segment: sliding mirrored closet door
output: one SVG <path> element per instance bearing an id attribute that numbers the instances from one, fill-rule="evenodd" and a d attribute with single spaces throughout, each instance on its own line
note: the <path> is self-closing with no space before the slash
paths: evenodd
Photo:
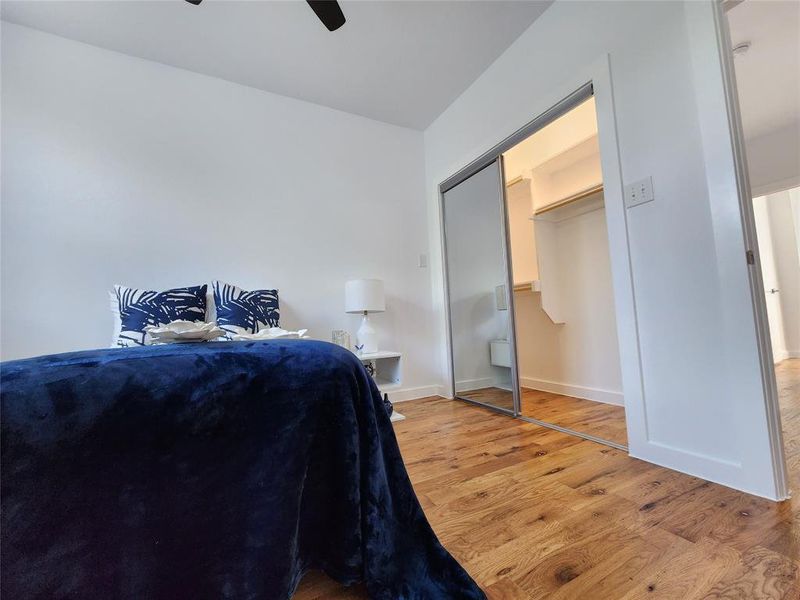
<path id="1" fill-rule="evenodd" d="M 485 405 L 525 420 L 620 448 L 627 446 L 625 415 L 622 389 L 598 128 L 592 86 L 587 84 L 440 185 L 444 236 L 454 397 Z"/>
<path id="2" fill-rule="evenodd" d="M 508 258 L 506 254 L 506 227 L 504 210 L 502 166 L 499 159 L 442 193 L 442 203 L 453 382 L 455 397 L 488 406 L 515 415 L 517 403 L 517 388 L 513 341 L 513 315 L 508 285 Z"/>

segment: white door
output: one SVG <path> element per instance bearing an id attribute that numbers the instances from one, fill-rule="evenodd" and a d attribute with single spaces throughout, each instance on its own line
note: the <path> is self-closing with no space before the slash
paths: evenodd
<path id="1" fill-rule="evenodd" d="M 780 302 L 780 288 L 777 277 L 777 272 L 766 197 L 762 196 L 753 199 L 753 204 L 757 234 L 762 274 L 764 285 L 773 357 L 777 363 L 787 357 L 782 310 Z"/>

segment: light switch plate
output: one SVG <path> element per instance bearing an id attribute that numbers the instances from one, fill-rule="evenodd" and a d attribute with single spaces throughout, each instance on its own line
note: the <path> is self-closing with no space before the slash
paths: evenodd
<path id="1" fill-rule="evenodd" d="M 651 176 L 647 177 L 625 186 L 625 204 L 626 208 L 631 208 L 654 200 L 653 184 Z"/>
<path id="2" fill-rule="evenodd" d="M 418 263 L 418 267 L 422 268 L 426 268 L 427 266 L 427 255 L 423 253 L 424 254 L 419 254 Z"/>

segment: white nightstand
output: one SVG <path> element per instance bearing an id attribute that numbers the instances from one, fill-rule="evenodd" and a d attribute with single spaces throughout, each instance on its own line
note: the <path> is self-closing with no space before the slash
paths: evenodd
<path id="1" fill-rule="evenodd" d="M 391 392 L 401 387 L 401 368 L 402 354 L 398 352 L 386 351 L 380 351 L 375 353 L 366 353 L 357 355 L 363 364 L 371 366 L 373 378 L 378 386 L 381 393 L 389 394 L 389 398 L 391 401 Z M 394 410 L 391 417 L 392 422 L 403 420 L 406 418 L 395 410 Z"/>

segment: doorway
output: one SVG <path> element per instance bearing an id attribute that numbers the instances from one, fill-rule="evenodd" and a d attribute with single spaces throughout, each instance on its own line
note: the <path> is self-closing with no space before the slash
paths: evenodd
<path id="1" fill-rule="evenodd" d="M 625 447 L 627 437 L 611 269 L 595 102 L 593 96 L 503 153 L 505 194 L 508 217 L 514 314 L 521 416 Z"/>
<path id="2" fill-rule="evenodd" d="M 798 454 L 797 442 L 800 438 L 800 186 L 790 189 L 753 198 L 753 206 L 771 347 L 775 371 L 783 437 L 786 442 L 785 450 L 789 469 L 789 476 L 795 488 L 800 484 L 800 470 L 796 469 Z"/>
<path id="3" fill-rule="evenodd" d="M 797 229 L 800 222 L 800 187 L 754 198 L 753 205 L 763 283 L 773 360 L 776 365 L 788 359 L 800 359 L 800 247 Z"/>
<path id="4" fill-rule="evenodd" d="M 782 496 L 788 496 L 788 481 L 797 487 L 800 476 L 797 441 L 800 437 L 800 79 L 800 6 L 795 2 L 762 3 L 751 0 L 722 2 L 718 16 L 718 35 L 722 50 L 726 89 L 732 108 L 731 129 L 738 148 L 736 163 L 745 232 L 757 258 L 750 263 L 760 267 L 751 278 L 751 289 L 759 325 L 761 362 L 770 426 L 773 466 Z"/>

